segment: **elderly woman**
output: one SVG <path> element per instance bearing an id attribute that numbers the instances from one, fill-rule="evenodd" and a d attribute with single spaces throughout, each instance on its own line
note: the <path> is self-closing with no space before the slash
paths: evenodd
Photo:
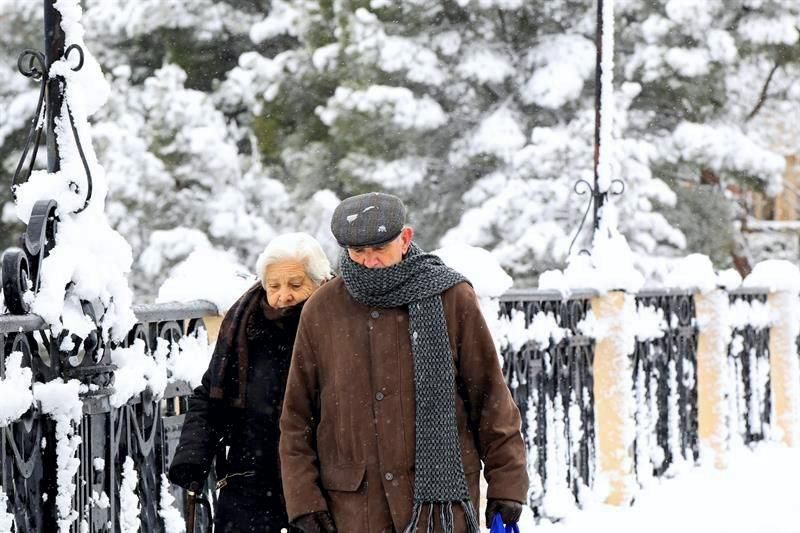
<path id="1" fill-rule="evenodd" d="M 214 521 L 216 533 L 258 533 L 288 531 L 289 527 L 282 496 L 278 452 L 280 413 L 295 336 L 303 303 L 331 274 L 330 264 L 318 242 L 304 232 L 280 235 L 270 242 L 257 261 L 257 270 L 260 281 L 246 292 L 225 315 L 209 368 L 199 386 L 190 398 L 180 440 L 169 471 L 170 481 L 186 488 L 203 486 L 215 456 L 220 493 Z"/>

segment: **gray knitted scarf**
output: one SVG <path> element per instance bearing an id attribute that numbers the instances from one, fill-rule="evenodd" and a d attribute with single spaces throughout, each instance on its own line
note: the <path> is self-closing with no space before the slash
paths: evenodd
<path id="1" fill-rule="evenodd" d="M 434 517 L 438 515 L 442 532 L 449 533 L 453 531 L 453 504 L 462 505 L 469 533 L 480 533 L 477 513 L 470 499 L 465 478 L 455 411 L 456 384 L 453 357 L 449 341 L 441 293 L 466 279 L 462 275 L 446 266 L 437 256 L 425 253 L 413 243 L 403 261 L 395 266 L 377 269 L 368 269 L 352 261 L 345 250 L 340 259 L 341 275 L 347 290 L 356 301 L 371 307 L 391 308 L 409 306 L 409 329 L 414 367 L 416 410 L 416 438 L 414 504 L 412 518 L 403 533 L 415 533 L 420 524 L 423 508 L 428 507 L 427 523 L 423 531 L 432 533 L 434 529 Z"/>

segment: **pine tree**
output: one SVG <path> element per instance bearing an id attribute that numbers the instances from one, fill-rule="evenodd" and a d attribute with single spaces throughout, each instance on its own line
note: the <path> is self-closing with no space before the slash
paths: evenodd
<path id="1" fill-rule="evenodd" d="M 140 294 L 153 294 L 168 269 L 197 247 L 215 247 L 249 266 L 263 244 L 277 232 L 304 228 L 321 237 L 333 257 L 337 250 L 327 231 L 327 218 L 338 197 L 380 188 L 406 198 L 420 243 L 429 249 L 458 240 L 490 249 L 518 280 L 532 279 L 542 270 L 563 265 L 587 204 L 572 188 L 580 180 L 592 183 L 594 110 L 595 2 L 587 0 L 524 2 L 517 0 L 325 0 L 197 0 L 163 1 L 85 0 L 87 39 L 112 84 L 112 99 L 95 118 L 95 144 L 111 184 L 107 213 L 136 250 L 134 282 Z M 644 270 L 653 271 L 661 257 L 693 251 L 709 242 L 675 200 L 693 195 L 698 182 L 715 201 L 693 202 L 701 218 L 734 216 L 725 190 L 749 188 L 778 191 L 784 155 L 797 151 L 800 48 L 797 29 L 800 6 L 789 0 L 688 1 L 617 0 L 615 176 L 625 183 L 624 193 L 611 199 L 620 209 L 620 224 Z M 15 72 L 16 55 L 25 48 L 41 48 L 41 5 L 21 0 L 0 0 L 0 159 L 7 176 L 13 172 L 35 105 L 37 86 Z M 719 239 L 705 250 L 722 264 L 733 237 L 732 224 L 721 222 Z M 6 208 L 0 226 L 0 245 L 7 246 L 21 228 Z M 586 245 L 588 230 L 576 238 L 572 252 Z M 5 187 L 0 202 L 11 200 Z"/>
<path id="2" fill-rule="evenodd" d="M 263 24 L 270 38 L 282 33 L 296 35 L 302 46 L 268 58 L 247 54 L 227 82 L 229 92 L 253 99 L 254 121 L 266 161 L 286 172 L 298 187 L 328 187 L 342 195 L 378 188 L 396 192 L 408 199 L 421 242 L 429 247 L 458 240 L 490 248 L 516 276 L 526 276 L 564 261 L 586 201 L 572 192 L 574 182 L 592 179 L 594 41 L 593 2 L 531 2 L 481 0 L 454 2 L 304 2 L 299 10 L 286 3 Z M 657 212 L 656 205 L 674 203 L 674 194 L 648 170 L 659 151 L 644 140 L 627 140 L 619 146 L 619 175 L 628 185 L 621 204 L 627 231 L 641 253 L 651 254 L 661 246 L 682 247 L 684 237 Z M 623 87 L 621 105 L 635 98 L 637 86 Z M 236 80 L 245 80 L 252 88 L 250 93 Z"/>
<path id="3" fill-rule="evenodd" d="M 800 5 L 790 1 L 689 2 L 681 0 L 671 0 L 664 3 L 625 2 L 620 17 L 630 44 L 623 46 L 622 76 L 643 86 L 642 91 L 632 104 L 630 134 L 659 145 L 659 156 L 654 162 L 654 172 L 667 181 L 695 208 L 694 215 L 715 224 L 723 220 L 715 239 L 708 239 L 706 224 L 692 223 L 682 207 L 668 216 L 689 236 L 690 250 L 708 253 L 723 268 L 731 263 L 737 228 L 732 219 L 747 215 L 741 208 L 731 209 L 728 191 L 758 190 L 772 196 L 780 191 L 786 156 L 798 152 L 796 103 L 799 92 L 791 87 L 800 72 Z M 796 141 L 787 143 L 775 142 L 780 132 Z M 707 201 L 695 202 L 689 195 L 698 195 Z"/>

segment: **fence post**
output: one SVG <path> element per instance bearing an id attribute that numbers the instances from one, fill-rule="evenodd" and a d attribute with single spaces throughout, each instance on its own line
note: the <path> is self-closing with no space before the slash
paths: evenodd
<path id="1" fill-rule="evenodd" d="M 205 326 L 208 338 L 208 341 L 210 345 L 215 343 L 217 339 L 222 322 L 223 316 L 219 315 L 209 315 L 202 318 L 204 326 Z"/>
<path id="2" fill-rule="evenodd" d="M 598 464 L 600 476 L 608 481 L 608 493 L 605 502 L 612 505 L 628 505 L 632 500 L 636 486 L 633 456 L 634 429 L 633 376 L 630 355 L 633 351 L 634 339 L 627 318 L 626 305 L 632 305 L 624 292 L 614 291 L 592 298 L 592 311 L 598 323 L 593 367 Z"/>
<path id="3" fill-rule="evenodd" d="M 717 468 L 724 468 L 727 463 L 727 429 L 726 420 L 727 363 L 728 345 L 730 337 L 728 315 L 729 298 L 726 290 L 716 289 L 710 292 L 695 294 L 695 303 L 698 332 L 697 361 L 698 421 L 698 436 L 700 441 L 701 459 L 712 460 Z"/>
<path id="4" fill-rule="evenodd" d="M 777 292 L 771 292 L 768 297 L 772 321 L 769 334 L 770 366 L 770 377 L 773 411 L 775 419 L 773 424 L 781 431 L 783 442 L 792 447 L 800 445 L 800 364 L 798 360 L 797 339 L 800 332 L 800 298 L 792 291 L 785 290 Z"/>

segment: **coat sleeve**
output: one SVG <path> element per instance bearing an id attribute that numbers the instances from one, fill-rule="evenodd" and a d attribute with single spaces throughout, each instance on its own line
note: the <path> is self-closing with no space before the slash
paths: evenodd
<path id="1" fill-rule="evenodd" d="M 293 521 L 299 516 L 328 509 L 320 484 L 320 474 L 316 443 L 316 431 L 319 418 L 319 391 L 318 366 L 315 352 L 309 338 L 307 327 L 308 321 L 301 317 L 290 366 L 280 422 L 281 435 L 279 445 L 279 452 L 284 496 L 289 520 Z"/>
<path id="2" fill-rule="evenodd" d="M 188 408 L 181 431 L 179 443 L 170 466 L 169 475 L 171 481 L 182 486 L 187 486 L 193 481 L 204 482 L 210 469 L 220 438 L 220 432 L 217 426 L 208 392 L 209 382 L 209 370 L 203 376 L 201 385 L 194 390 L 188 401 Z"/>
<path id="3" fill-rule="evenodd" d="M 456 289 L 456 313 L 459 319 L 458 337 L 457 341 L 459 380 L 467 405 L 470 423 L 477 436 L 479 452 L 484 465 L 484 475 L 488 485 L 487 498 L 514 500 L 525 503 L 529 484 L 526 465 L 526 451 L 521 432 L 521 417 L 504 378 L 491 334 L 484 319 L 476 296 L 472 288 L 465 284 Z"/>

